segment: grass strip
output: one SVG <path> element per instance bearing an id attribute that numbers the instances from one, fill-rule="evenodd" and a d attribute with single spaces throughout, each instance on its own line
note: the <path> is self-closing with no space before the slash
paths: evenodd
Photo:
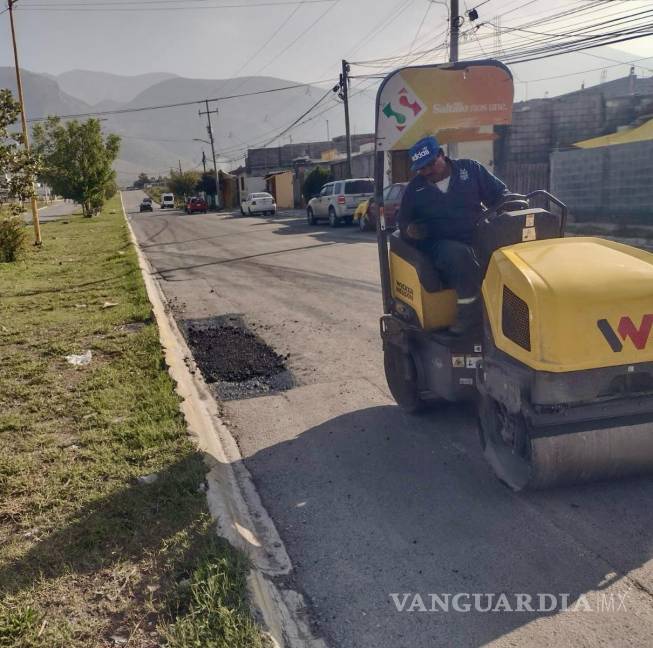
<path id="1" fill-rule="evenodd" d="M 118 199 L 114 198 L 98 218 L 86 219 L 76 215 L 43 225 L 43 248 L 30 248 L 21 262 L 0 265 L 0 647 L 33 648 L 113 646 L 150 647 L 256 648 L 267 645 L 249 611 L 244 583 L 249 568 L 245 558 L 217 537 L 207 509 L 204 492 L 205 465 L 187 435 L 174 386 L 166 370 L 155 324 Z M 81 355 L 91 350 L 92 361 L 84 367 L 68 363 L 67 355 Z"/>

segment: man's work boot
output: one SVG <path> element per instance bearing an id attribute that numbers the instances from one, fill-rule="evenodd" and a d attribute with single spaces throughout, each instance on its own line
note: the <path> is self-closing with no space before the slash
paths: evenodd
<path id="1" fill-rule="evenodd" d="M 482 322 L 482 316 L 481 301 L 479 296 L 473 298 L 459 299 L 457 303 L 457 314 L 455 322 L 450 326 L 448 330 L 450 334 L 459 337 L 467 334 L 479 327 Z"/>

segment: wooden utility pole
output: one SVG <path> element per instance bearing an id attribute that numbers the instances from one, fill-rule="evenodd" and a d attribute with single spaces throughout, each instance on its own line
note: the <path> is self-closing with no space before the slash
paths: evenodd
<path id="1" fill-rule="evenodd" d="M 17 0 L 8 0 L 8 5 L 15 63 L 17 86 L 18 96 L 21 114 L 21 122 L 25 148 L 28 154 L 30 153 L 29 136 L 27 125 L 21 78 L 16 39 L 13 11 L 13 6 Z M 35 245 L 40 246 L 42 242 L 37 202 L 35 194 L 31 196 L 31 206 L 34 230 L 35 238 Z M 32 188 L 34 191 L 34 182 L 32 182 Z"/>
<path id="2" fill-rule="evenodd" d="M 204 151 L 202 151 L 202 159 L 203 169 L 203 173 L 206 174 L 206 156 Z"/>
<path id="3" fill-rule="evenodd" d="M 207 131 L 209 135 L 211 145 L 216 186 L 215 203 L 216 201 L 216 209 L 219 209 L 219 180 L 216 159 L 214 139 L 211 120 L 211 113 L 214 112 L 217 116 L 218 112 L 217 105 L 215 111 L 211 111 L 209 108 L 209 101 L 205 99 L 206 112 L 199 112 L 200 116 L 206 115 L 208 122 Z"/>
<path id="4" fill-rule="evenodd" d="M 343 59 L 342 62 L 342 72 L 340 76 L 340 96 L 344 103 L 345 117 L 346 153 L 347 153 L 346 172 L 347 178 L 351 178 L 352 174 L 351 151 L 351 138 L 349 113 L 348 80 L 348 75 L 350 67 L 347 61 Z"/>

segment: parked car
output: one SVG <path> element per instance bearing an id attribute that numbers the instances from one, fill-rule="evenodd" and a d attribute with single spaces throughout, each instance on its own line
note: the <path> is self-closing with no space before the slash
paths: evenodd
<path id="1" fill-rule="evenodd" d="M 161 209 L 170 208 L 175 208 L 175 199 L 173 193 L 165 193 L 161 195 Z"/>
<path id="2" fill-rule="evenodd" d="M 201 197 L 190 197 L 186 202 L 185 206 L 185 210 L 186 214 L 199 213 L 208 213 L 208 205 L 205 199 Z"/>
<path id="3" fill-rule="evenodd" d="M 274 215 L 277 209 L 275 200 L 273 196 L 266 192 L 256 192 L 254 193 L 250 193 L 245 200 L 241 202 L 241 214 L 246 215 L 244 214 L 252 215 L 256 213 L 260 213 Z"/>
<path id="4" fill-rule="evenodd" d="M 361 202 L 369 199 L 374 194 L 374 180 L 370 178 L 357 178 L 359 179 L 342 180 L 328 183 L 323 187 L 318 196 L 311 199 L 307 207 L 307 221 L 309 225 L 314 225 L 319 219 L 328 219 L 330 227 L 338 227 L 343 221 L 350 225 L 353 221 L 354 213 Z"/>
<path id="5" fill-rule="evenodd" d="M 140 212 L 148 211 L 152 212 L 153 211 L 153 207 L 152 200 L 148 197 L 144 197 L 140 204 L 139 211 Z"/>
<path id="6" fill-rule="evenodd" d="M 394 183 L 385 188 L 383 193 L 384 209 L 384 214 L 387 228 L 392 230 L 397 227 L 399 209 L 405 188 L 408 183 Z M 367 206 L 357 211 L 359 227 L 362 231 L 376 229 L 377 215 L 377 208 L 375 199 L 372 197 L 367 202 Z"/>

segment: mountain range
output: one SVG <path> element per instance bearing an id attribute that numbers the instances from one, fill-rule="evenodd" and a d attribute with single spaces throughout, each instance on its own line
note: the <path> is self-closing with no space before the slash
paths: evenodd
<path id="1" fill-rule="evenodd" d="M 274 145 L 304 141 L 318 141 L 344 133 L 343 109 L 328 85 L 308 85 L 278 92 L 267 91 L 296 84 L 290 80 L 271 77 L 239 77 L 225 80 L 193 79 L 166 73 L 156 73 L 128 76 L 75 69 L 58 75 L 40 74 L 23 70 L 23 85 L 28 119 L 105 111 L 130 110 L 135 112 L 102 115 L 104 131 L 118 133 L 122 138 L 120 158 L 116 164 L 119 183 L 131 183 L 141 171 L 156 175 L 168 173 L 170 168 L 201 169 L 202 151 L 210 161 L 210 145 L 193 140 L 208 140 L 206 115 L 200 116 L 207 109 L 203 103 L 152 110 L 137 110 L 148 107 L 198 101 L 208 98 L 252 94 L 209 103 L 209 109 L 219 111 L 212 116 L 217 151 L 223 168 L 237 166 L 247 145 L 260 146 L 267 143 L 323 98 L 318 107 L 283 137 L 272 141 Z M 625 76 L 632 55 L 610 47 L 601 47 L 588 52 L 521 64 L 514 66 L 516 100 L 561 94 L 607 80 Z M 352 133 L 372 132 L 374 126 L 374 99 L 377 87 L 367 80 L 354 80 L 352 84 L 350 107 Z M 14 68 L 0 67 L 0 86 L 15 90 Z M 625 65 L 614 66 L 615 61 Z"/>

